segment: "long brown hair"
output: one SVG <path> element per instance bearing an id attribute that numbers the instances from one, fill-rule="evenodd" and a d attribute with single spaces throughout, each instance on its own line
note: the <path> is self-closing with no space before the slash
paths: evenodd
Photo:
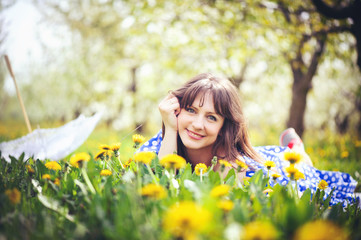
<path id="1" fill-rule="evenodd" d="M 191 106 L 198 94 L 202 94 L 201 105 L 204 100 L 204 95 L 209 92 L 212 96 L 216 113 L 224 117 L 224 122 L 219 134 L 213 147 L 212 153 L 215 157 L 218 150 L 221 146 L 224 150 L 226 155 L 221 157 L 229 161 L 233 161 L 243 155 L 249 157 L 254 160 L 259 162 L 263 161 L 262 157 L 253 149 L 249 137 L 246 122 L 243 113 L 239 94 L 235 86 L 227 79 L 214 76 L 209 73 L 203 73 L 194 77 L 178 89 L 172 92 L 178 99 L 180 104 L 180 108 L 185 108 Z M 185 146 L 183 144 L 178 134 L 178 154 L 187 159 Z M 165 130 L 163 124 L 163 138 Z"/>

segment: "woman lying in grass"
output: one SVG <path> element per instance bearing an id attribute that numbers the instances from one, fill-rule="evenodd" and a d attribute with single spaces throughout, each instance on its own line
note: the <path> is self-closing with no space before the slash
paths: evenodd
<path id="1" fill-rule="evenodd" d="M 162 130 L 139 149 L 141 151 L 155 151 L 160 159 L 165 156 L 176 152 L 194 167 L 199 163 L 203 163 L 208 167 L 212 165 L 212 160 L 215 156 L 219 159 L 226 160 L 222 163 L 228 168 L 242 169 L 244 171 L 238 171 L 239 178 L 252 176 L 256 170 L 262 169 L 266 174 L 271 173 L 274 180 L 269 181 L 271 185 L 277 182 L 282 185 L 286 185 L 290 180 L 297 180 L 298 190 L 302 192 L 309 187 L 315 192 L 321 180 L 325 180 L 330 187 L 327 192 L 335 188 L 331 202 L 333 204 L 340 202 L 346 203 L 353 200 L 353 193 L 357 183 L 349 174 L 339 172 L 321 171 L 314 168 L 311 161 L 303 149 L 302 142 L 293 129 L 289 129 L 280 136 L 284 146 L 272 146 L 252 147 L 250 140 L 237 89 L 228 79 L 216 77 L 210 74 L 204 73 L 196 76 L 178 89 L 169 93 L 159 104 L 159 109 L 163 122 Z M 219 171 L 221 165 L 219 160 L 214 169 Z M 222 171 L 223 175 L 228 171 Z"/>

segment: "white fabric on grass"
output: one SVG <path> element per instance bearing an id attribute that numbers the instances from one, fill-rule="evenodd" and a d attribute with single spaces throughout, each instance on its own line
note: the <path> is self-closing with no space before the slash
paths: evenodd
<path id="1" fill-rule="evenodd" d="M 10 155 L 18 159 L 23 152 L 25 154 L 24 161 L 30 157 L 42 160 L 49 159 L 57 161 L 65 157 L 77 149 L 81 145 L 82 145 L 92 132 L 100 119 L 102 113 L 98 113 L 90 117 L 86 117 L 81 115 L 76 119 L 62 126 L 57 128 L 41 129 L 37 129 L 25 136 L 8 142 L 1 142 L 0 145 L 1 156 L 5 158 L 6 161 L 10 162 L 9 154 Z"/>

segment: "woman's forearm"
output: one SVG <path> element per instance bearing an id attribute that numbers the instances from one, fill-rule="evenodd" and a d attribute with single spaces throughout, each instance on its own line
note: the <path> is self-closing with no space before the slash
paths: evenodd
<path id="1" fill-rule="evenodd" d="M 166 130 L 165 133 L 158 155 L 159 159 L 169 154 L 172 154 L 177 151 L 177 131 L 171 130 Z"/>

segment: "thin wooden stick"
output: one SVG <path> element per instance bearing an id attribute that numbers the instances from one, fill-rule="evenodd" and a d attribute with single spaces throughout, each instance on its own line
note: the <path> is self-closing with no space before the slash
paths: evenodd
<path id="1" fill-rule="evenodd" d="M 21 107 L 25 120 L 29 133 L 33 132 L 32 131 L 29 119 L 28 118 L 25 108 L 25 107 L 22 100 L 19 89 L 18 89 L 15 77 L 13 73 L 9 58 L 8 57 L 7 55 L 4 55 L 5 60 L 7 65 L 7 67 L 12 78 L 14 82 L 17 94 L 17 96 L 19 100 Z"/>

